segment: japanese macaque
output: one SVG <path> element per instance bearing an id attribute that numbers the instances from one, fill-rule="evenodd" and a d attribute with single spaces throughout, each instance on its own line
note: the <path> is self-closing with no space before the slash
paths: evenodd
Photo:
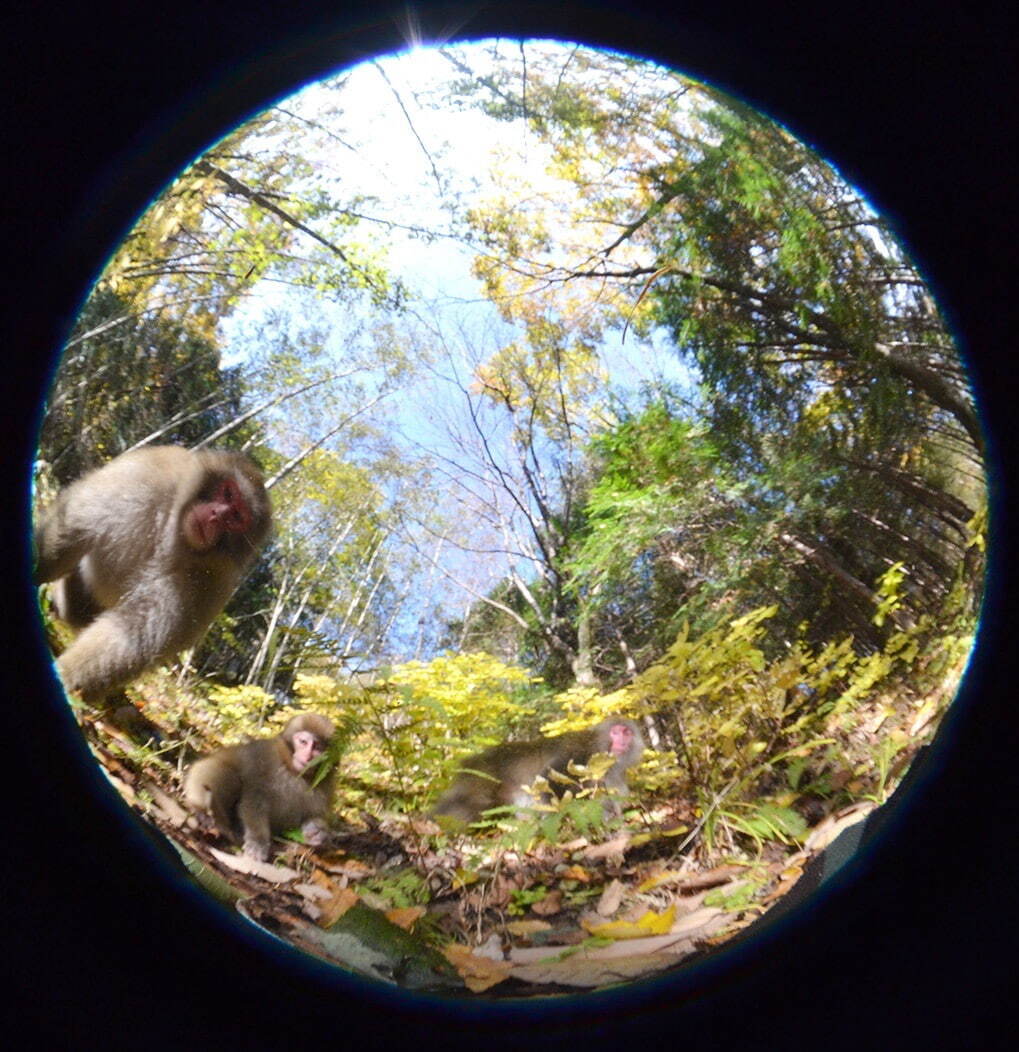
<path id="1" fill-rule="evenodd" d="M 625 771 L 640 760 L 644 747 L 640 730 L 633 720 L 621 718 L 608 718 L 592 728 L 538 740 L 505 743 L 463 760 L 461 771 L 433 809 L 432 815 L 444 815 L 466 823 L 475 821 L 483 810 L 502 805 L 522 807 L 534 801 L 528 789 L 534 779 L 554 771 L 566 774 L 569 763 L 586 764 L 594 754 L 607 753 L 615 757 L 615 762 L 602 779 L 605 786 L 626 793 Z"/>
<path id="2" fill-rule="evenodd" d="M 271 509 L 259 470 L 240 453 L 204 450 L 192 452 L 177 446 L 151 446 L 124 454 L 66 487 L 38 519 L 35 531 L 36 583 L 55 582 L 51 592 L 58 616 L 80 632 L 56 663 L 66 689 L 79 692 L 86 701 L 99 700 L 147 668 L 198 642 L 238 585 L 270 533 Z"/>
<path id="3" fill-rule="evenodd" d="M 313 762 L 324 754 L 335 731 L 332 722 L 321 715 L 308 713 L 293 716 L 279 736 L 224 748 L 192 764 L 184 780 L 184 796 L 191 805 L 211 813 L 220 832 L 242 845 L 244 854 L 261 861 L 268 860 L 272 835 L 300 827 L 306 843 L 319 847 L 328 841 L 328 827 L 324 819 L 331 802 L 334 772 L 329 770 L 318 784 L 314 784 L 320 765 Z"/>

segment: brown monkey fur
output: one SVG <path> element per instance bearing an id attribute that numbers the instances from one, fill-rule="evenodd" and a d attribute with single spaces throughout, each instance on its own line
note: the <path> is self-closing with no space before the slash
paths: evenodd
<path id="1" fill-rule="evenodd" d="M 644 745 L 638 725 L 630 719 L 614 716 L 591 728 L 542 739 L 501 744 L 464 760 L 460 772 L 432 810 L 434 816 L 447 816 L 465 823 L 476 821 L 482 811 L 502 805 L 523 806 L 533 801 L 526 788 L 539 776 L 547 776 L 552 769 L 565 774 L 570 762 L 584 764 L 596 753 L 611 753 L 617 760 L 603 778 L 604 785 L 625 793 L 625 771 L 640 760 Z"/>
<path id="2" fill-rule="evenodd" d="M 335 731 L 332 722 L 319 714 L 305 713 L 294 716 L 278 736 L 224 748 L 192 764 L 184 780 L 184 796 L 190 804 L 211 814 L 221 832 L 242 845 L 245 855 L 264 861 L 269 857 L 271 836 L 300 826 L 307 842 L 319 846 L 328 839 L 328 828 L 323 818 L 329 811 L 335 773 L 330 770 L 318 785 L 312 786 L 319 764 L 308 764 L 326 750 Z"/>
<path id="3" fill-rule="evenodd" d="M 38 518 L 35 531 L 36 583 L 55 582 L 52 593 L 58 616 L 80 632 L 56 663 L 66 689 L 80 692 L 84 700 L 98 700 L 153 665 L 196 643 L 229 599 L 266 540 L 271 527 L 271 509 L 260 472 L 248 458 L 240 453 L 204 450 L 192 452 L 178 446 L 153 446 L 125 453 L 66 487 Z"/>

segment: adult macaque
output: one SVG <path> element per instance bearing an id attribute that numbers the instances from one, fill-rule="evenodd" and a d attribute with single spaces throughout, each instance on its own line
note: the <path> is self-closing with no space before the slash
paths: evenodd
<path id="1" fill-rule="evenodd" d="M 505 743 L 463 760 L 461 771 L 433 809 L 432 815 L 444 815 L 468 823 L 476 820 L 482 811 L 501 805 L 523 806 L 534 801 L 528 788 L 537 776 L 547 776 L 551 770 L 566 773 L 569 763 L 586 764 L 594 754 L 608 753 L 616 758 L 602 781 L 610 788 L 625 792 L 625 771 L 639 760 L 644 748 L 640 730 L 634 721 L 620 717 L 606 719 L 593 728 L 530 741 Z"/>
<path id="2" fill-rule="evenodd" d="M 271 836 L 300 826 L 306 842 L 319 847 L 328 840 L 328 828 L 324 820 L 331 801 L 334 772 L 330 770 L 317 785 L 312 785 L 320 766 L 311 762 L 324 754 L 335 730 L 331 721 L 320 715 L 307 713 L 293 716 L 279 736 L 224 748 L 192 764 L 185 777 L 184 794 L 189 803 L 212 814 L 219 831 L 242 845 L 245 854 L 261 861 L 269 859 Z"/>
<path id="3" fill-rule="evenodd" d="M 39 518 L 35 529 L 36 583 L 54 581 L 53 598 L 58 616 L 80 632 L 56 664 L 66 688 L 79 692 L 85 700 L 97 700 L 151 666 L 196 643 L 231 596 L 269 534 L 272 513 L 260 472 L 244 454 L 219 451 L 190 451 L 178 446 L 151 446 L 124 454 L 65 488 Z"/>

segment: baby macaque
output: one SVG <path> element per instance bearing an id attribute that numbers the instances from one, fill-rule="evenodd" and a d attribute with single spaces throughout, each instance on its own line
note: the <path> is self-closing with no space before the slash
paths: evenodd
<path id="1" fill-rule="evenodd" d="M 330 771 L 314 786 L 320 764 L 314 763 L 327 749 L 335 730 L 331 721 L 318 714 L 306 713 L 293 716 L 279 736 L 228 747 L 195 762 L 188 770 L 184 784 L 184 795 L 189 804 L 211 813 L 220 831 L 242 845 L 244 854 L 264 862 L 269 856 L 271 836 L 300 827 L 306 842 L 319 847 L 328 840 L 328 827 L 324 820 L 331 802 L 334 771 Z"/>
<path id="2" fill-rule="evenodd" d="M 52 592 L 57 615 L 80 632 L 56 663 L 66 689 L 79 692 L 86 701 L 99 700 L 153 665 L 196 643 L 237 587 L 269 535 L 272 513 L 260 472 L 248 458 L 240 453 L 202 450 L 193 452 L 177 446 L 152 446 L 123 454 L 65 488 L 40 516 L 35 529 L 36 583 L 55 582 Z"/>
<path id="3" fill-rule="evenodd" d="M 569 763 L 586 764 L 594 754 L 607 753 L 616 758 L 602 781 L 610 788 L 625 792 L 625 771 L 640 760 L 644 746 L 640 730 L 634 721 L 622 717 L 606 719 L 591 729 L 571 732 L 549 738 L 498 745 L 463 761 L 461 771 L 433 809 L 432 815 L 444 815 L 466 823 L 475 821 L 484 810 L 502 805 L 524 806 L 534 801 L 528 788 L 537 776 L 547 776 L 551 770 L 566 773 Z"/>

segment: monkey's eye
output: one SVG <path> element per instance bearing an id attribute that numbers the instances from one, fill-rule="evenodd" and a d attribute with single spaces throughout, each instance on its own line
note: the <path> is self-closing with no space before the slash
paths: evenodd
<path id="1" fill-rule="evenodd" d="M 212 500 L 226 507 L 222 516 L 227 529 L 239 531 L 246 530 L 250 524 L 251 517 L 249 509 L 238 485 L 233 479 L 228 478 L 221 481 Z"/>

